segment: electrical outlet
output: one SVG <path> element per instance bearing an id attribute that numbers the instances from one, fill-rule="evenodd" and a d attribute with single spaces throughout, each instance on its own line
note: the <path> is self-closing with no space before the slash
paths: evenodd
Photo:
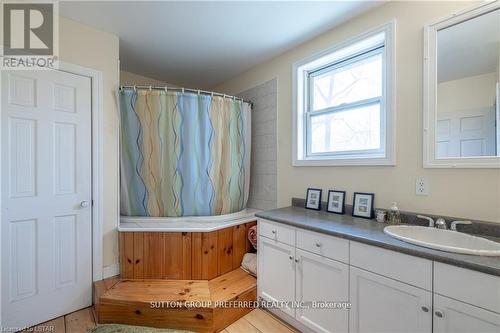
<path id="1" fill-rule="evenodd" d="M 422 195 L 424 196 L 429 194 L 429 187 L 427 179 L 423 178 L 417 178 L 416 181 L 416 185 L 415 189 L 416 191 L 416 195 Z"/>

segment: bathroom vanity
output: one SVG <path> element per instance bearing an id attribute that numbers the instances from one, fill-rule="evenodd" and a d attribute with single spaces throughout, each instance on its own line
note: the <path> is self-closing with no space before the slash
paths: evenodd
<path id="1" fill-rule="evenodd" d="M 330 214 L 322 211 L 315 212 L 299 207 L 289 207 L 258 213 L 258 297 L 272 306 L 271 311 L 303 331 L 334 332 L 500 332 L 500 257 L 485 257 L 451 253 L 426 248 L 406 243 L 390 237 L 383 232 L 384 224 L 343 215 Z M 350 309 L 342 309 L 343 302 L 350 304 Z M 321 303 L 312 304 L 313 300 Z"/>

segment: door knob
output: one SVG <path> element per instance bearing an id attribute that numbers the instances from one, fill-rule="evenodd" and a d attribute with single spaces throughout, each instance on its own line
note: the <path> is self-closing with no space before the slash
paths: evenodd
<path id="1" fill-rule="evenodd" d="M 81 208 L 85 208 L 89 206 L 89 205 L 88 201 L 81 201 L 80 206 Z"/>

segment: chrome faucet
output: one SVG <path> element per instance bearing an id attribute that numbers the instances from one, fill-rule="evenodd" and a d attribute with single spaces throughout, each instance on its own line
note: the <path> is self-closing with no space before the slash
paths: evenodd
<path id="1" fill-rule="evenodd" d="M 451 222 L 450 229 L 450 230 L 454 231 L 458 231 L 457 230 L 456 226 L 460 224 L 464 225 L 468 225 L 472 224 L 472 222 L 467 220 L 462 221 L 458 220 L 456 221 Z"/>
<path id="2" fill-rule="evenodd" d="M 433 219 L 430 217 L 422 215 L 417 215 L 418 218 L 428 220 L 429 224 L 428 226 L 430 227 L 434 227 L 435 223 Z"/>
<path id="3" fill-rule="evenodd" d="M 438 218 L 435 223 L 436 228 L 446 230 L 447 228 L 446 222 L 445 219 L 442 218 Z"/>

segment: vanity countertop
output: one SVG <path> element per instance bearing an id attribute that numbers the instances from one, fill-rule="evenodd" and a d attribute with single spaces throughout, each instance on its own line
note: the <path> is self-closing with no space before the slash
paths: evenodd
<path id="1" fill-rule="evenodd" d="M 387 224 L 361 218 L 357 218 L 347 215 L 340 215 L 319 211 L 309 210 L 301 207 L 291 206 L 290 207 L 258 212 L 256 216 L 262 218 L 317 232 L 364 243 L 399 252 L 432 260 L 473 270 L 493 275 L 500 276 L 500 257 L 491 257 L 459 254 L 435 250 L 410 244 L 391 237 L 385 234 L 383 230 Z"/>

